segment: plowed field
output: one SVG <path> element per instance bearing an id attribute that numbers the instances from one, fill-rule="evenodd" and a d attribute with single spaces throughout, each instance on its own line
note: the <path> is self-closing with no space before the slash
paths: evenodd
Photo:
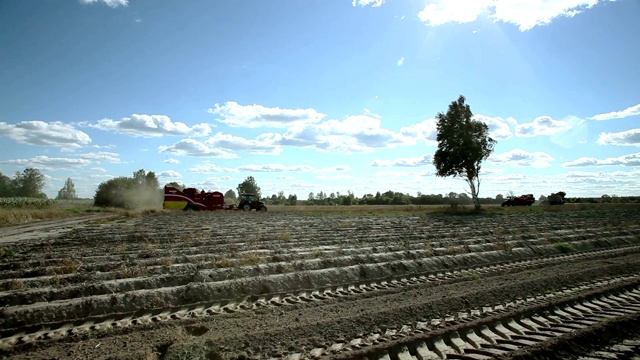
<path id="1" fill-rule="evenodd" d="M 292 212 L 245 213 L 237 211 L 152 213 L 121 221 L 103 221 L 93 218 L 80 222 L 70 221 L 0 230 L 0 245 L 5 253 L 0 260 L 0 357 L 16 359 L 153 359 L 320 358 L 369 359 L 606 358 L 632 358 L 640 356 L 640 207 L 627 206 L 604 209 L 538 212 L 510 209 L 503 214 L 469 215 L 442 215 L 411 213 L 399 215 L 351 215 Z"/>

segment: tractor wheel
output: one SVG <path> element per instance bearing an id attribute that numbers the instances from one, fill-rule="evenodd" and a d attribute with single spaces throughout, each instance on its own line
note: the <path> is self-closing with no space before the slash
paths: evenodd
<path id="1" fill-rule="evenodd" d="M 265 212 L 267 211 L 267 207 L 263 205 L 264 206 L 261 206 L 258 210 L 258 211 Z"/>
<path id="2" fill-rule="evenodd" d="M 242 210 L 246 211 L 250 211 L 251 209 L 251 205 L 249 204 L 245 204 L 242 206 Z"/>

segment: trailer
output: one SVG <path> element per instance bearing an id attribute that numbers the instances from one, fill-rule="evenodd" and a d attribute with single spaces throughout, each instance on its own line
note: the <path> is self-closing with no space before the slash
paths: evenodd
<path id="1" fill-rule="evenodd" d="M 164 194 L 163 209 L 172 209 L 193 210 L 198 211 L 203 210 L 232 210 L 236 209 L 234 204 L 225 205 L 224 196 L 220 191 L 208 192 L 204 192 L 204 190 L 200 192 L 194 188 L 186 188 L 182 190 L 171 186 L 164 186 Z"/>

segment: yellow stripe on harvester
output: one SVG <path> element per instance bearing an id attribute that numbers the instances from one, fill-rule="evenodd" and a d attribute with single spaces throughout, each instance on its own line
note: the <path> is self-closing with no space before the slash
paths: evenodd
<path id="1" fill-rule="evenodd" d="M 184 209 L 188 202 L 186 201 L 164 201 L 163 206 L 164 209 Z"/>

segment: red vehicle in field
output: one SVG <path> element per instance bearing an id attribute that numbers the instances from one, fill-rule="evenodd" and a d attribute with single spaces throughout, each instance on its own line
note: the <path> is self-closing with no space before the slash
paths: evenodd
<path id="1" fill-rule="evenodd" d="M 180 190 L 174 187 L 166 186 L 164 188 L 164 197 L 163 208 L 168 209 L 197 210 L 235 210 L 235 204 L 225 205 L 224 196 L 221 192 L 216 191 L 212 192 L 199 192 L 194 188 L 185 188 L 184 190 Z"/>
<path id="2" fill-rule="evenodd" d="M 500 205 L 503 206 L 531 206 L 535 201 L 533 194 L 526 194 L 518 197 L 509 197 Z"/>

